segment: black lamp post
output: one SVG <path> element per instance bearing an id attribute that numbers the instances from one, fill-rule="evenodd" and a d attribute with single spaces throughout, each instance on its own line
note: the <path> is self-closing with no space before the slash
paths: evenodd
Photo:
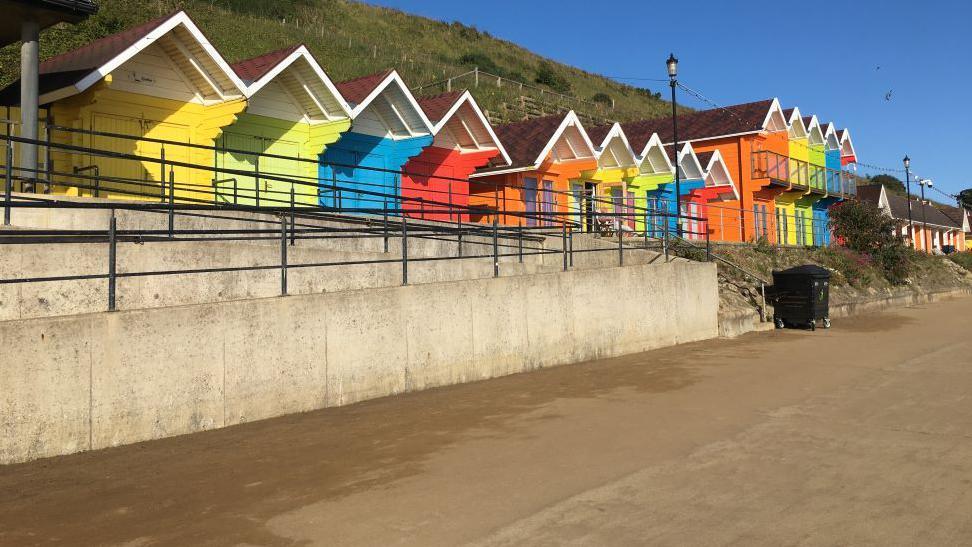
<path id="1" fill-rule="evenodd" d="M 923 232 L 923 238 L 928 237 L 926 213 L 925 195 L 924 190 L 927 185 L 929 188 L 933 186 L 931 179 L 919 179 L 918 182 L 921 188 L 921 196 Z M 930 241 L 926 242 L 926 247 L 931 243 Z"/>
<path id="2" fill-rule="evenodd" d="M 679 161 L 679 145 L 677 127 L 676 94 L 677 80 L 677 70 L 678 60 L 672 52 L 666 62 L 670 81 L 672 104 L 672 112 L 673 134 L 675 157 L 675 179 L 676 201 L 676 233 L 680 238 L 682 234 L 681 219 L 681 201 L 680 184 Z"/>
<path id="3" fill-rule="evenodd" d="M 908 204 L 908 218 L 909 222 L 908 226 L 909 232 L 909 238 L 914 248 L 916 245 L 914 235 L 913 221 L 912 216 L 912 202 L 910 194 L 910 158 L 906 155 L 903 160 L 906 176 L 906 188 Z"/>

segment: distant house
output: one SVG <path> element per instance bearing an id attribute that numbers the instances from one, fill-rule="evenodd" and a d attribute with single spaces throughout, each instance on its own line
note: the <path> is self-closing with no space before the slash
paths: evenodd
<path id="1" fill-rule="evenodd" d="M 926 204 L 917 199 L 911 199 L 911 225 L 909 229 L 909 201 L 907 197 L 890 193 L 881 185 L 858 186 L 858 197 L 861 201 L 875 205 L 896 221 L 898 234 L 912 241 L 916 249 L 931 253 L 946 246 L 951 246 L 960 252 L 966 249 L 965 234 L 968 229 L 968 219 L 959 215 L 957 220 L 938 207 L 930 203 Z"/>
<path id="2" fill-rule="evenodd" d="M 972 212 L 964 207 L 944 206 L 940 208 L 948 217 L 962 224 L 964 236 L 964 242 L 965 250 L 972 249 L 972 227 L 970 227 L 970 216 Z"/>

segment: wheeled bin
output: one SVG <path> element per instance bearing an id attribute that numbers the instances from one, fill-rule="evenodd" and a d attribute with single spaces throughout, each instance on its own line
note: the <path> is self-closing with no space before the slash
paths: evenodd
<path id="1" fill-rule="evenodd" d="M 805 326 L 814 331 L 819 323 L 825 328 L 830 328 L 829 307 L 829 299 L 830 271 L 817 265 L 804 265 L 773 273 L 774 286 L 771 292 L 774 306 L 774 321 L 776 328 L 783 328 L 787 326 Z"/>

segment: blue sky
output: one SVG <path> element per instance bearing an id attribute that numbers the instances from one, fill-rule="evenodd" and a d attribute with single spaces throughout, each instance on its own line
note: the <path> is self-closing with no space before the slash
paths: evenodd
<path id="1" fill-rule="evenodd" d="M 457 20 L 564 63 L 609 76 L 636 78 L 665 78 L 664 62 L 671 50 L 680 59 L 679 80 L 722 105 L 778 96 L 785 107 L 798 106 L 804 114 L 812 113 L 850 129 L 860 162 L 898 169 L 906 152 L 912 159 L 912 170 L 951 194 L 972 186 L 968 167 L 972 110 L 972 3 L 967 0 L 810 2 L 713 1 L 679 2 L 647 2 L 643 0 L 516 0 L 467 1 L 447 0 L 367 0 L 372 3 L 446 21 Z M 660 82 L 623 80 L 667 93 Z M 708 107 L 681 92 L 679 101 L 700 108 Z M 878 170 L 861 168 L 860 174 L 879 174 Z"/>

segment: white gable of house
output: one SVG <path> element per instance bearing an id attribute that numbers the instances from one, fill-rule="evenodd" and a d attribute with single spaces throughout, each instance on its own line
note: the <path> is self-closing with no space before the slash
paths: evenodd
<path id="1" fill-rule="evenodd" d="M 392 71 L 360 104 L 354 105 L 352 111 L 354 132 L 394 139 L 402 139 L 430 135 L 433 130 L 432 125 L 412 95 L 396 72 Z"/>
<path id="2" fill-rule="evenodd" d="M 536 160 L 535 164 L 539 166 L 548 156 L 556 162 L 562 162 L 583 159 L 592 159 L 596 157 L 594 146 L 591 141 L 575 112 L 570 111 L 565 116 L 562 122 Z"/>
<path id="3" fill-rule="evenodd" d="M 624 168 L 635 167 L 638 163 L 637 159 L 619 123 L 615 123 L 601 144 L 597 151 L 597 155 L 598 163 L 600 168 Z"/>
<path id="4" fill-rule="evenodd" d="M 330 79 L 305 47 L 301 46 L 262 77 L 248 86 L 246 91 L 249 98 L 246 112 L 286 120 L 313 124 L 345 119 L 350 116 L 350 108 L 341 96 Z"/>
<path id="5" fill-rule="evenodd" d="M 82 92 L 109 76 L 107 85 L 111 88 L 134 93 L 192 103 L 211 104 L 244 97 L 245 85 L 192 21 L 185 12 L 178 12 L 142 38 L 71 86 L 41 95 L 40 102 L 47 103 Z"/>
<path id="6" fill-rule="evenodd" d="M 436 147 L 459 150 L 463 152 L 477 152 L 489 150 L 497 150 L 507 165 L 512 163 L 506 151 L 489 122 L 470 93 L 466 90 L 456 101 L 439 122 L 434 125 L 433 130 L 435 135 L 433 143 Z"/>
<path id="7" fill-rule="evenodd" d="M 674 174 L 674 169 L 669 157 L 665 151 L 660 139 L 657 134 L 652 134 L 642 153 L 639 164 L 640 172 L 647 175 Z"/>

